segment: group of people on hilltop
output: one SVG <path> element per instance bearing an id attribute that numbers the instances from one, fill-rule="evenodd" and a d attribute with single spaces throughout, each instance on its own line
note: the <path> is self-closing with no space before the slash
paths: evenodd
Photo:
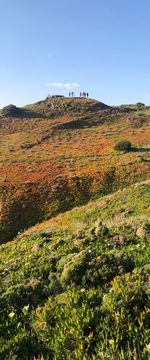
<path id="1" fill-rule="evenodd" d="M 89 97 L 89 93 L 87 92 L 80 92 L 80 97 L 83 98 L 88 98 Z M 69 92 L 69 97 L 75 97 L 75 93 L 72 91 L 73 92 Z"/>
<path id="2" fill-rule="evenodd" d="M 69 97 L 75 97 L 75 93 L 72 91 L 73 92 L 69 92 Z"/>
<path id="3" fill-rule="evenodd" d="M 80 92 L 80 97 L 88 98 L 89 97 L 89 93 L 87 92 L 88 93 L 84 92 Z"/>

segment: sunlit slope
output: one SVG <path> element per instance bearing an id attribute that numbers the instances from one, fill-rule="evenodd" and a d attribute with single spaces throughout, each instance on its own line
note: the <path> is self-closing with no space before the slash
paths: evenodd
<path id="1" fill-rule="evenodd" d="M 6 116 L 2 115 L 0 119 L 0 182 L 1 214 L 0 237 L 2 242 L 10 239 L 18 232 L 45 218 L 48 218 L 60 212 L 86 202 L 91 198 L 109 193 L 132 183 L 149 178 L 150 162 L 150 110 L 146 106 L 139 110 L 139 106 L 109 107 L 100 102 L 91 99 L 51 98 L 22 108 L 21 116 L 17 117 L 10 113 Z M 113 148 L 117 142 L 125 139 L 132 142 L 132 151 L 128 153 L 116 152 Z"/>
<path id="2" fill-rule="evenodd" d="M 0 280 L 1 284 L 0 299 L 1 322 L 0 353 L 2 359 L 12 359 L 16 357 L 20 359 L 32 359 L 36 357 L 40 359 L 80 359 L 116 359 L 116 351 L 118 360 L 129 358 L 125 354 L 135 354 L 142 359 L 149 359 L 149 264 L 150 252 L 149 248 L 150 236 L 150 180 L 134 185 L 80 207 L 67 212 L 35 226 L 19 236 L 11 242 L 0 246 Z"/>

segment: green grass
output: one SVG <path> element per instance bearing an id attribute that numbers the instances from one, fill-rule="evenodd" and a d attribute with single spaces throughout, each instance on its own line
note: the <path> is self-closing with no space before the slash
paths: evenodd
<path id="1" fill-rule="evenodd" d="M 126 360 L 135 359 L 149 359 L 149 344 L 150 340 L 149 323 L 149 279 L 150 267 L 149 262 L 150 252 L 149 248 L 150 236 L 150 205 L 149 201 L 150 187 L 150 182 L 148 181 L 130 187 L 101 199 L 91 202 L 87 205 L 62 214 L 51 220 L 41 223 L 23 234 L 19 234 L 15 240 L 0 246 L 0 279 L 1 283 L 0 298 L 0 312 L 1 316 L 0 329 L 0 353 L 1 359 L 78 359 L 94 359 Z M 139 228 L 147 229 L 141 238 L 136 234 Z M 117 241 L 119 235 L 122 242 Z"/>

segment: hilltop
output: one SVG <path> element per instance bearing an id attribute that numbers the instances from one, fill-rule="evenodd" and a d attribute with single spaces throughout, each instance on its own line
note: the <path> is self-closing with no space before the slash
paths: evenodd
<path id="1" fill-rule="evenodd" d="M 87 202 L 93 198 L 99 197 L 135 182 L 147 179 L 149 175 L 150 165 L 150 149 L 149 145 L 150 139 L 150 108 L 142 105 L 111 107 L 93 99 L 63 98 L 50 98 L 22 108 L 7 107 L 1 111 L 0 124 L 0 189 L 1 217 L 0 234 L 1 242 L 10 240 L 19 232 L 44 219 L 49 218 L 58 213 Z M 114 151 L 114 145 L 121 140 L 130 140 L 133 150 L 128 153 Z"/>
<path id="2" fill-rule="evenodd" d="M 68 97 L 68 98 L 61 96 L 55 97 L 49 97 L 44 100 L 19 108 L 12 104 L 5 107 L 1 110 L 1 115 L 8 117 L 24 117 L 28 118 L 32 117 L 53 118 L 57 118 L 61 117 L 67 113 L 73 116 L 77 114 L 81 116 L 80 117 L 91 113 L 93 114 L 98 112 L 99 110 L 106 109 L 110 109 L 112 108 L 103 103 L 96 100 L 85 98 L 76 98 Z"/>

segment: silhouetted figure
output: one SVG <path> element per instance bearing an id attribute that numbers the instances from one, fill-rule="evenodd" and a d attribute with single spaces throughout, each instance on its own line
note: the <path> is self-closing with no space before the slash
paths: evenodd
<path id="1" fill-rule="evenodd" d="M 84 91 L 85 92 L 80 92 L 80 97 L 83 98 L 89 98 L 89 93 Z"/>

